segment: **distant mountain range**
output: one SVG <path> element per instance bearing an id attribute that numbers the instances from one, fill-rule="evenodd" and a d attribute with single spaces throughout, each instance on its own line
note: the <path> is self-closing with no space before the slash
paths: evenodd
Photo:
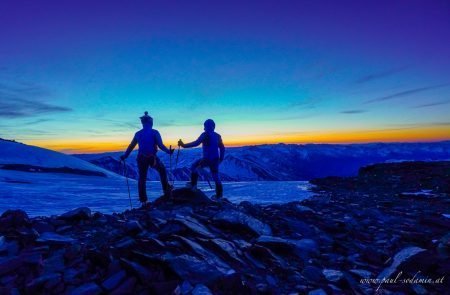
<path id="1" fill-rule="evenodd" d="M 250 146 L 227 148 L 225 159 L 220 168 L 222 179 L 226 181 L 257 181 L 270 180 L 274 181 L 297 180 L 308 180 L 319 177 L 332 176 L 355 176 L 360 168 L 369 164 L 389 162 L 418 160 L 423 161 L 450 160 L 450 141 L 431 143 L 381 143 L 359 144 L 307 144 L 303 145 L 285 144 Z M 201 149 L 181 149 L 178 164 L 175 168 L 176 152 L 173 156 L 172 161 L 173 174 L 170 169 L 168 154 L 161 152 L 157 153 L 165 164 L 170 175 L 177 180 L 189 180 L 190 166 L 196 159 L 201 157 Z M 123 167 L 119 160 L 120 152 L 110 152 L 112 153 L 88 154 L 79 154 L 75 156 L 108 170 L 123 175 Z M 136 156 L 138 152 L 134 151 L 127 161 L 128 177 L 137 178 Z M 149 179 L 154 180 L 159 179 L 155 171 L 150 171 Z M 203 178 L 209 174 L 204 173 Z"/>
<path id="2" fill-rule="evenodd" d="M 349 176 L 356 175 L 360 167 L 371 164 L 398 161 L 427 161 L 450 160 L 450 141 L 430 143 L 392 143 L 346 144 L 341 145 L 329 144 L 309 144 L 303 145 L 285 144 L 250 146 L 227 148 L 225 159 L 220 168 L 221 178 L 226 181 L 262 181 L 309 180 L 315 178 L 329 176 Z M 124 175 L 124 168 L 119 159 L 122 152 L 68 155 L 45 149 L 16 142 L 0 139 L 0 167 L 5 173 L 9 170 L 48 173 L 63 173 L 113 177 L 119 175 Z M 181 149 L 178 163 L 176 167 L 176 152 L 172 158 L 172 168 L 168 155 L 160 151 L 158 155 L 165 164 L 171 179 L 187 181 L 190 175 L 190 166 L 197 159 L 201 157 L 201 149 Z M 127 175 L 131 178 L 137 179 L 136 150 L 127 159 Z M 158 180 L 156 172 L 151 170 L 149 174 L 149 180 Z M 202 178 L 209 177 L 209 173 L 203 173 Z"/>

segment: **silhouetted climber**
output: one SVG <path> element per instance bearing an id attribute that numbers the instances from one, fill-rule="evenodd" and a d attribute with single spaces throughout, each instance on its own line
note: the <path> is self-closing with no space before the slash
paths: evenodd
<path id="1" fill-rule="evenodd" d="M 170 150 L 164 145 L 160 134 L 157 130 L 153 129 L 153 118 L 149 116 L 147 110 L 141 118 L 140 118 L 143 128 L 137 132 L 135 134 L 125 153 L 121 156 L 121 160 L 125 160 L 129 155 L 137 144 L 139 145 L 137 160 L 139 175 L 138 186 L 139 198 L 143 206 L 147 205 L 147 199 L 146 184 L 148 169 L 150 167 L 158 171 L 165 196 L 170 194 L 171 187 L 168 182 L 167 173 L 164 165 L 157 156 L 158 147 L 165 152 L 171 155 L 175 150 Z"/>
<path id="2" fill-rule="evenodd" d="M 205 167 L 209 167 L 213 178 L 215 182 L 216 198 L 221 198 L 223 195 L 223 189 L 221 181 L 219 177 L 219 164 L 223 161 L 225 153 L 225 148 L 221 137 L 218 133 L 214 132 L 215 124 L 212 119 L 207 119 L 204 123 L 204 131 L 196 141 L 184 144 L 182 140 L 179 140 L 178 145 L 184 148 L 188 148 L 195 147 L 202 144 L 203 154 L 203 158 L 194 162 L 191 168 L 191 180 L 190 184 L 192 188 L 196 188 L 199 174 L 199 169 Z"/>

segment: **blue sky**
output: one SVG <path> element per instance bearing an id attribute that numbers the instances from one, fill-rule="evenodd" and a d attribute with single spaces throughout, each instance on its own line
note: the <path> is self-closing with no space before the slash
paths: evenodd
<path id="1" fill-rule="evenodd" d="M 138 117 L 147 109 L 166 141 L 173 144 L 181 137 L 186 140 L 194 139 L 202 129 L 205 118 L 214 118 L 226 141 L 233 145 L 281 142 L 331 142 L 416 141 L 450 139 L 450 120 L 450 3 L 446 1 L 228 1 L 221 2 L 197 1 L 96 1 L 3 1 L 0 11 L 0 136 L 69 152 L 90 152 L 123 148 L 139 126 Z"/>

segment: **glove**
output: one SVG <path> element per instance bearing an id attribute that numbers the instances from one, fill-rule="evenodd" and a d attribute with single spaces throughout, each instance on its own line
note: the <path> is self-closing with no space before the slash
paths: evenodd
<path id="1" fill-rule="evenodd" d="M 127 157 L 125 154 L 120 156 L 121 161 L 125 161 L 125 160 Z"/>
<path id="2" fill-rule="evenodd" d="M 182 140 L 180 139 L 179 138 L 178 145 L 179 146 L 184 147 L 184 144 Z"/>
<path id="3" fill-rule="evenodd" d="M 169 155 L 172 155 L 175 151 L 175 149 L 169 149 Z"/>

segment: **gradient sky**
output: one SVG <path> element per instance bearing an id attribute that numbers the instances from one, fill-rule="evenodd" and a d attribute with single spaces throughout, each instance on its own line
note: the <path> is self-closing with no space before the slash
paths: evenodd
<path id="1" fill-rule="evenodd" d="M 174 144 L 178 138 L 194 140 L 202 130 L 202 123 L 208 117 L 214 118 L 226 144 L 234 145 L 286 142 L 304 143 L 313 142 L 429 141 L 450 139 L 450 2 L 445 0 L 365 1 L 137 1 L 17 1 L 2 0 L 0 4 L 0 137 L 17 140 L 66 152 L 92 152 L 123 149 L 140 125 L 138 117 L 148 109 L 167 144 Z"/>

